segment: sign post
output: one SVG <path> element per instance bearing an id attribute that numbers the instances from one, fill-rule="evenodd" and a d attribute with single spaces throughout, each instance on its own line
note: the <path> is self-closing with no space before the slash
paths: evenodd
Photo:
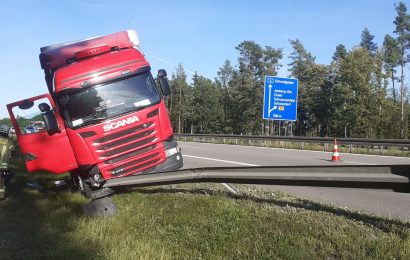
<path id="1" fill-rule="evenodd" d="M 296 121 L 297 117 L 297 109 L 298 87 L 298 79 L 284 78 L 275 77 L 269 76 L 265 76 L 264 98 L 263 117 L 265 119 L 279 120 L 292 121 Z"/>

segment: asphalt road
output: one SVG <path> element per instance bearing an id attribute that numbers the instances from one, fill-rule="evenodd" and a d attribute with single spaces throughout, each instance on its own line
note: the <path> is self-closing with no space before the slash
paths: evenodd
<path id="1" fill-rule="evenodd" d="M 395 164 L 410 164 L 410 158 L 352 154 L 339 154 L 342 160 L 337 162 L 331 162 L 332 153 L 327 152 L 307 151 L 296 150 L 230 145 L 186 142 L 179 142 L 184 158 L 184 168 L 188 168 L 224 166 L 252 166 L 321 165 L 372 165 Z M 294 186 L 273 186 L 262 186 L 268 189 L 273 189 L 293 195 L 297 197 L 304 198 L 333 205 L 337 207 L 346 208 L 353 210 L 391 218 L 398 218 L 405 221 L 410 221 L 410 193 L 398 193 L 388 190 L 355 189 L 341 188 L 308 187 Z"/>

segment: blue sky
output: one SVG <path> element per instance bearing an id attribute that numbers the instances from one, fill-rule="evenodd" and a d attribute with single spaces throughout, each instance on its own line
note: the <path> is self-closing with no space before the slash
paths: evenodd
<path id="1" fill-rule="evenodd" d="M 39 48 L 43 46 L 107 34 L 132 28 L 137 31 L 142 44 L 142 48 L 154 71 L 164 67 L 171 75 L 178 63 L 182 63 L 189 77 L 196 71 L 200 74 L 213 79 L 227 58 L 235 65 L 238 54 L 234 47 L 244 40 L 252 40 L 264 46 L 269 45 L 275 48 L 283 48 L 287 57 L 291 51 L 288 39 L 300 39 L 307 49 L 315 56 L 318 63 L 329 63 L 337 45 L 341 43 L 350 49 L 360 42 L 361 32 L 366 26 L 375 37 L 375 41 L 381 46 L 385 34 L 392 34 L 394 30 L 393 21 L 396 15 L 394 4 L 399 1 L 383 0 L 331 1 L 327 0 L 249 1 L 160 1 L 140 1 L 136 0 L 110 1 L 101 0 L 79 1 L 3 0 L 1 5 L 0 28 L 1 33 L 0 50 L 1 61 L 0 66 L 0 119 L 7 116 L 5 105 L 11 102 L 47 92 L 38 58 Z M 279 76 L 287 77 L 287 59 L 282 59 L 283 66 Z M 409 1 L 404 1 L 409 9 Z"/>

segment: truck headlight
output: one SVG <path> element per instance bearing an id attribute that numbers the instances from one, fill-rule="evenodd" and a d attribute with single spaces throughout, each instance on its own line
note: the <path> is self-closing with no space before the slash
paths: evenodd
<path id="1" fill-rule="evenodd" d="M 165 151 L 166 157 L 169 157 L 179 152 L 179 147 L 174 147 L 172 148 L 171 148 Z"/>

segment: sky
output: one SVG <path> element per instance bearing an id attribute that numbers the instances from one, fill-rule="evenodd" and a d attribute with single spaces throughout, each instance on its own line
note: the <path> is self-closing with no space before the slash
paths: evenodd
<path id="1" fill-rule="evenodd" d="M 374 41 L 380 46 L 386 34 L 393 34 L 395 27 L 393 23 L 396 13 L 394 6 L 399 1 L 381 0 L 346 0 L 342 1 L 314 0 L 261 1 L 256 0 L 216 1 L 177 1 L 147 1 L 131 0 L 113 1 L 100 0 L 80 1 L 5 0 L 1 1 L 0 34 L 0 118 L 8 117 L 5 105 L 12 102 L 48 92 L 38 58 L 40 47 L 76 40 L 99 36 L 129 29 L 136 30 L 140 39 L 142 50 L 150 63 L 155 76 L 157 70 L 165 68 L 170 76 L 181 62 L 189 79 L 195 72 L 211 79 L 215 78 L 219 69 L 228 58 L 234 66 L 237 62 L 238 52 L 234 47 L 246 40 L 251 40 L 261 45 L 284 49 L 285 58 L 280 61 L 283 65 L 278 76 L 288 77 L 287 57 L 292 51 L 288 39 L 299 39 L 303 44 L 316 58 L 317 63 L 328 64 L 338 44 L 344 44 L 348 50 L 359 44 L 361 33 L 366 26 L 375 37 Z M 410 1 L 403 1 L 406 5 L 410 10 Z"/>

